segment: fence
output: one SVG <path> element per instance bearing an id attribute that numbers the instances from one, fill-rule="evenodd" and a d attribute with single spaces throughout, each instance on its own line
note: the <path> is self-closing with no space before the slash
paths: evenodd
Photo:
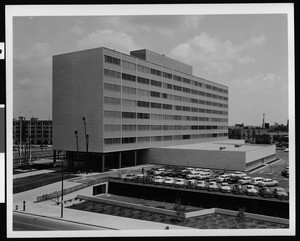
<path id="1" fill-rule="evenodd" d="M 64 195 L 80 190 L 93 185 L 98 184 L 102 182 L 106 181 L 106 178 L 100 178 L 84 183 L 80 184 L 76 186 L 64 189 L 63 190 L 63 195 Z M 54 192 L 49 194 L 45 194 L 37 197 L 35 202 L 40 202 L 54 199 L 59 197 L 62 195 L 62 191 L 56 191 Z"/>

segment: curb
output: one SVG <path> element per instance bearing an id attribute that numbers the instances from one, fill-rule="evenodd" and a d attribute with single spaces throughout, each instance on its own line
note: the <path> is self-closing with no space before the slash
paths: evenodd
<path id="1" fill-rule="evenodd" d="M 14 212 L 23 214 L 28 215 L 40 217 L 47 218 L 55 220 L 63 221 L 72 223 L 77 224 L 84 225 L 88 226 L 95 227 L 105 228 L 111 230 L 119 230 L 121 229 L 111 228 L 109 227 L 96 225 L 84 223 L 76 221 L 64 219 L 52 217 L 47 216 L 43 215 L 35 214 L 19 211 L 13 210 L 13 214 Z"/>

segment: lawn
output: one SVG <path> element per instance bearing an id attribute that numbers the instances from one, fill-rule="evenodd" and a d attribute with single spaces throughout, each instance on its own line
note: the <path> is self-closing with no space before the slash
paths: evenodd
<path id="1" fill-rule="evenodd" d="M 80 203 L 71 205 L 69 208 L 85 211 L 100 213 L 105 214 L 125 217 L 138 219 L 143 220 L 183 226 L 200 229 L 264 229 L 269 229 L 288 228 L 288 225 L 281 224 L 262 221 L 252 219 L 240 218 L 232 216 L 220 214 L 211 214 L 185 219 L 144 211 L 140 211 L 132 208 L 127 208 L 111 205 L 93 202 L 89 201 L 85 201 Z M 165 208 L 164 206 L 160 206 L 160 208 Z"/>

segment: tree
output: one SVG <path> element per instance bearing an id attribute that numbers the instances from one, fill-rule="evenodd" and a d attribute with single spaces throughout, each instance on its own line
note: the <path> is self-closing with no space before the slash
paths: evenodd
<path id="1" fill-rule="evenodd" d="M 185 213 L 187 209 L 186 207 L 181 204 L 181 200 L 180 198 L 176 198 L 175 200 L 174 209 L 176 212 L 177 216 L 177 220 L 180 221 L 180 220 L 185 219 Z"/>
<path id="2" fill-rule="evenodd" d="M 245 208 L 243 207 L 241 208 L 239 208 L 238 211 L 236 218 L 236 220 L 241 228 L 244 228 L 245 226 L 245 215 L 244 211 L 245 213 Z"/>

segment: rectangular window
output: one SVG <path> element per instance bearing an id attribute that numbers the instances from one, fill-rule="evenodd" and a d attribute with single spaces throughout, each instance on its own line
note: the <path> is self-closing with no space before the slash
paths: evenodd
<path id="1" fill-rule="evenodd" d="M 182 110 L 182 106 L 179 106 L 175 105 L 174 108 L 175 106 L 175 110 L 180 111 Z"/>
<path id="2" fill-rule="evenodd" d="M 105 62 L 112 63 L 110 64 L 120 65 L 120 59 L 106 55 L 104 55 L 105 59 Z"/>
<path id="3" fill-rule="evenodd" d="M 160 70 L 154 69 L 151 68 L 151 74 L 159 76 L 163 75 L 162 74 L 162 72 Z"/>
<path id="4" fill-rule="evenodd" d="M 120 98 L 110 97 L 106 97 L 105 95 L 104 99 L 104 103 L 106 104 L 115 105 L 119 105 L 121 104 L 121 100 Z"/>
<path id="5" fill-rule="evenodd" d="M 181 82 L 182 81 L 182 77 L 175 75 L 173 75 L 173 80 Z"/>
<path id="6" fill-rule="evenodd" d="M 151 80 L 151 85 L 154 86 L 161 87 L 162 86 L 162 82 L 154 80 Z"/>
<path id="7" fill-rule="evenodd" d="M 137 128 L 138 131 L 149 131 L 150 129 L 150 125 L 138 125 Z"/>
<path id="8" fill-rule="evenodd" d="M 182 87 L 181 86 L 173 85 L 173 90 L 180 91 L 182 91 Z"/>
<path id="9" fill-rule="evenodd" d="M 191 91 L 191 89 L 183 87 L 183 92 L 190 93 Z"/>
<path id="10" fill-rule="evenodd" d="M 122 86 L 122 92 L 125 93 L 130 94 L 134 94 L 135 96 L 136 92 L 136 88 L 129 87 L 125 86 Z"/>
<path id="11" fill-rule="evenodd" d="M 134 82 L 136 81 L 136 76 L 130 75 L 131 74 L 122 73 L 122 79 Z"/>
<path id="12" fill-rule="evenodd" d="M 119 111 L 114 111 L 104 110 L 104 117 L 109 118 L 120 118 L 121 116 L 121 112 Z"/>
<path id="13" fill-rule="evenodd" d="M 123 67 L 128 68 L 134 70 L 135 70 L 136 66 L 135 63 L 130 62 L 125 60 L 122 61 Z"/>
<path id="14" fill-rule="evenodd" d="M 150 91 L 149 90 L 139 89 L 138 90 L 138 95 L 143 96 L 150 96 Z"/>
<path id="15" fill-rule="evenodd" d="M 151 141 L 162 141 L 162 136 L 152 136 L 151 139 Z"/>
<path id="16" fill-rule="evenodd" d="M 122 125 L 122 131 L 136 131 L 136 125 Z"/>
<path id="17" fill-rule="evenodd" d="M 162 119 L 162 114 L 151 114 L 151 119 L 160 120 Z"/>
<path id="18" fill-rule="evenodd" d="M 173 130 L 182 130 L 182 125 L 174 125 L 173 128 Z"/>
<path id="19" fill-rule="evenodd" d="M 123 138 L 122 139 L 122 144 L 129 144 L 137 142 L 136 141 L 136 137 L 125 137 Z"/>
<path id="20" fill-rule="evenodd" d="M 183 77 L 183 82 L 189 84 L 190 84 L 190 79 L 184 78 Z"/>
<path id="21" fill-rule="evenodd" d="M 122 112 L 122 118 L 124 118 L 135 119 L 136 117 L 136 113 L 134 112 Z"/>
<path id="22" fill-rule="evenodd" d="M 159 92 L 151 91 L 151 97 L 155 97 L 160 98 L 160 93 Z"/>
<path id="23" fill-rule="evenodd" d="M 120 131 L 121 130 L 121 126 L 118 124 L 104 124 L 104 130 L 107 131 Z"/>
<path id="24" fill-rule="evenodd" d="M 174 95 L 174 100 L 178 101 L 182 101 L 182 96 L 180 96 Z"/>
<path id="25" fill-rule="evenodd" d="M 173 118 L 173 116 L 171 115 L 163 115 L 163 120 L 172 120 Z"/>
<path id="26" fill-rule="evenodd" d="M 136 101 L 135 100 L 127 99 L 122 99 L 122 105 L 125 106 L 135 107 L 136 105 Z"/>
<path id="27" fill-rule="evenodd" d="M 168 89 L 172 89 L 172 84 L 164 83 L 163 84 L 163 88 Z"/>
<path id="28" fill-rule="evenodd" d="M 150 114 L 148 113 L 137 113 L 137 118 L 140 119 L 150 119 Z"/>
<path id="29" fill-rule="evenodd" d="M 148 136 L 144 137 L 137 137 L 137 142 L 150 142 L 150 137 Z"/>
<path id="30" fill-rule="evenodd" d="M 150 103 L 145 101 L 137 101 L 137 106 L 140 107 L 149 108 L 150 107 Z"/>
<path id="31" fill-rule="evenodd" d="M 113 145 L 120 144 L 120 140 L 122 139 L 119 138 L 105 138 L 104 140 L 104 144 L 107 145 Z"/>
<path id="32" fill-rule="evenodd" d="M 106 69 L 104 69 L 104 75 L 112 78 L 120 78 L 121 74 L 120 72 L 112 70 Z"/>
<path id="33" fill-rule="evenodd" d="M 190 111 L 190 107 L 184 106 L 183 107 L 183 111 Z"/>
<path id="34" fill-rule="evenodd" d="M 151 71 L 150 68 L 149 68 L 145 66 L 139 65 L 137 66 L 138 68 L 137 67 L 138 71 L 146 73 L 149 73 L 150 75 Z"/>
<path id="35" fill-rule="evenodd" d="M 163 77 L 165 78 L 172 79 L 172 74 L 165 72 L 163 72 Z"/>
<path id="36" fill-rule="evenodd" d="M 160 125 L 151 125 L 151 130 L 153 131 L 157 131 L 162 130 L 162 126 Z"/>
<path id="37" fill-rule="evenodd" d="M 120 92 L 121 90 L 121 86 L 119 85 L 108 83 L 105 82 L 104 85 L 104 89 L 110 91 L 116 92 Z"/>
<path id="38" fill-rule="evenodd" d="M 162 108 L 162 104 L 160 103 L 151 102 L 151 108 L 155 108 L 160 109 Z"/>
<path id="39" fill-rule="evenodd" d="M 171 141 L 172 140 L 172 136 L 163 136 L 163 141 Z"/>
<path id="40" fill-rule="evenodd" d="M 208 89 L 211 89 L 213 87 L 207 84 L 206 85 L 205 87 Z"/>
<path id="41" fill-rule="evenodd" d="M 172 126 L 173 125 L 163 125 L 163 130 L 165 131 L 169 131 L 173 129 Z"/>
<path id="42" fill-rule="evenodd" d="M 163 104 L 163 109 L 167 109 L 172 110 L 172 105 L 168 104 Z"/>
<path id="43" fill-rule="evenodd" d="M 173 120 L 182 120 L 182 116 L 176 115 L 174 115 L 173 118 Z"/>
<path id="44" fill-rule="evenodd" d="M 137 78 L 137 82 L 140 83 L 149 85 L 150 81 L 149 79 L 141 77 L 138 76 Z"/>

